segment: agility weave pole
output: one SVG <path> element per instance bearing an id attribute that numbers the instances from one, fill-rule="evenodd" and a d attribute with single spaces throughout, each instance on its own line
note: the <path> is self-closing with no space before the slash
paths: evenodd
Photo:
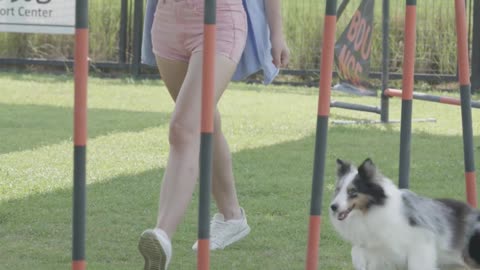
<path id="1" fill-rule="evenodd" d="M 334 63 L 334 52 L 336 28 L 336 0 L 326 0 L 326 9 L 324 21 L 324 36 L 322 48 L 322 54 L 320 66 L 321 70 L 320 74 L 318 107 L 316 133 L 315 149 L 313 169 L 311 199 L 308 239 L 305 270 L 316 270 L 318 266 L 318 258 L 320 237 L 323 191 L 325 171 L 325 162 L 327 143 L 328 123 L 330 108 L 330 102 L 332 75 Z"/>
<path id="2" fill-rule="evenodd" d="M 416 0 L 407 0 L 407 7 L 405 19 L 405 39 L 403 75 L 403 82 L 402 91 L 394 89 L 385 89 L 385 95 L 402 97 L 401 134 L 399 176 L 399 188 L 409 188 L 410 157 L 411 141 L 412 105 L 412 99 L 415 98 L 423 100 L 461 106 L 463 143 L 464 147 L 465 181 L 467 202 L 473 207 L 477 207 L 476 177 L 475 172 L 472 118 L 471 107 L 478 107 L 480 104 L 471 100 L 471 89 L 469 73 L 468 46 L 465 7 L 465 3 L 461 0 L 455 0 L 455 10 L 457 37 L 457 57 L 459 73 L 460 95 L 460 100 L 452 98 L 418 94 L 413 92 L 414 80 L 414 76 L 416 24 Z"/>
<path id="3" fill-rule="evenodd" d="M 201 139 L 200 152 L 199 214 L 198 223 L 198 242 L 197 265 L 197 270 L 208 270 L 210 265 L 209 235 L 210 223 L 210 198 L 212 171 L 214 111 L 215 101 L 214 97 L 215 91 L 215 65 L 216 33 L 216 0 L 205 0 L 204 29 L 204 42 L 202 74 L 203 78 L 202 83 Z"/>
<path id="4" fill-rule="evenodd" d="M 471 89 L 469 69 L 468 46 L 465 5 L 464 0 L 455 0 L 455 9 L 457 40 L 457 49 L 458 73 L 460 89 L 461 101 L 462 127 L 464 151 L 465 177 L 467 201 L 470 206 L 477 208 L 477 203 L 476 181 L 475 170 L 473 136 L 471 105 Z"/>
<path id="5" fill-rule="evenodd" d="M 415 59 L 416 37 L 416 0 L 407 0 L 406 3 L 405 26 L 403 69 L 402 92 L 402 99 L 400 139 L 399 175 L 399 188 L 409 188 L 410 157 L 411 141 L 412 106 L 413 104 L 414 72 Z"/>
<path id="6" fill-rule="evenodd" d="M 86 213 L 86 155 L 87 133 L 87 92 L 88 70 L 88 37 L 89 33 L 88 26 L 88 0 L 76 0 L 76 17 L 74 69 L 74 151 L 73 196 L 73 210 L 72 265 L 72 270 L 86 270 L 85 245 Z"/>

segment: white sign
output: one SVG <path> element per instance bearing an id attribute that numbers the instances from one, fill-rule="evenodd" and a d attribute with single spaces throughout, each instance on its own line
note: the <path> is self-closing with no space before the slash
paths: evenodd
<path id="1" fill-rule="evenodd" d="M 73 34 L 75 29 L 75 0 L 0 0 L 0 32 L 42 33 L 55 34 Z"/>

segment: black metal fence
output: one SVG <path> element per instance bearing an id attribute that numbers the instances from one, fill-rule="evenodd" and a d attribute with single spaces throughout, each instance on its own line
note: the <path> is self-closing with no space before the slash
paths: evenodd
<path id="1" fill-rule="evenodd" d="M 92 70 L 106 74 L 130 73 L 134 76 L 157 76 L 156 70 L 140 64 L 140 57 L 145 0 L 90 0 L 90 53 Z M 417 79 L 425 81 L 454 79 L 456 72 L 456 53 L 454 21 L 454 1 L 423 0 L 417 2 L 417 46 L 416 65 Z M 293 56 L 289 68 L 282 73 L 281 82 L 304 84 L 316 84 L 318 80 L 319 60 L 321 55 L 320 46 L 322 39 L 324 6 L 322 1 L 314 0 L 283 0 L 284 31 Z M 0 33 L 0 68 L 22 70 L 26 67 L 32 69 L 45 66 L 55 69 L 71 68 L 73 56 L 73 37 L 69 36 L 34 34 Z M 405 8 L 405 0 L 390 0 L 389 69 L 393 79 L 398 78 L 401 72 L 403 47 L 403 31 Z M 472 83 L 475 89 L 480 88 L 480 0 L 466 0 L 472 61 Z M 382 59 L 382 1 L 376 1 L 373 43 L 371 63 L 372 77 L 380 78 Z M 348 3 L 338 21 L 338 36 L 344 30 L 353 13 L 360 4 L 360 0 L 343 1 L 338 4 Z"/>

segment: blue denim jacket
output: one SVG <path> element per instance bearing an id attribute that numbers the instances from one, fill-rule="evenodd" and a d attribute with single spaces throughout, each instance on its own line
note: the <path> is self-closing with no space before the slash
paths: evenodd
<path id="1" fill-rule="evenodd" d="M 152 27 L 157 4 L 159 0 L 148 0 L 147 2 L 143 28 L 143 36 L 141 54 L 141 62 L 148 65 L 152 66 L 156 66 L 155 56 L 153 52 L 152 43 L 151 31 Z"/>
<path id="2" fill-rule="evenodd" d="M 245 48 L 236 70 L 232 78 L 233 81 L 240 81 L 257 72 L 262 70 L 264 77 L 263 84 L 270 84 L 279 73 L 279 69 L 274 66 L 272 62 L 270 35 L 268 23 L 266 15 L 265 4 L 264 0 L 255 0 L 251 1 L 243 0 L 243 4 L 247 14 L 248 28 L 248 33 Z M 152 50 L 151 29 L 158 0 L 148 0 L 146 10 L 143 33 L 142 52 L 142 63 L 156 67 L 155 58 Z"/>

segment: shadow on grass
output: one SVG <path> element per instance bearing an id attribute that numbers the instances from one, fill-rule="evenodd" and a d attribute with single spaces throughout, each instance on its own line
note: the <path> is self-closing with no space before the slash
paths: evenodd
<path id="1" fill-rule="evenodd" d="M 73 112 L 72 108 L 43 105 L 16 105 L 0 103 L 0 154 L 31 149 L 60 142 L 66 140 L 72 140 L 73 134 Z M 117 110 L 99 109 L 89 109 L 88 114 L 88 120 L 89 138 L 93 138 L 104 135 L 116 132 L 136 132 L 147 128 L 159 126 L 168 123 L 169 114 L 157 112 L 138 112 Z"/>
<path id="2" fill-rule="evenodd" d="M 212 253 L 212 269 L 273 269 L 303 269 L 305 253 L 313 157 L 314 135 L 298 140 L 281 143 L 270 146 L 244 150 L 234 154 L 234 163 L 240 200 L 247 213 L 253 231 L 248 238 L 225 250 Z M 90 269 L 140 269 L 143 262 L 136 248 L 138 236 L 144 229 L 155 225 L 160 180 L 164 170 L 159 168 L 136 174 L 119 176 L 102 183 L 91 184 L 88 188 L 87 225 L 87 259 Z M 26 269 L 33 264 L 39 269 L 66 269 L 70 263 L 71 233 L 71 190 L 59 190 L 54 192 L 29 196 L 25 198 L 0 203 L 0 260 L 5 269 Z M 412 189 L 423 194 L 463 198 L 463 168 L 461 138 L 457 136 L 432 136 L 428 134 L 416 134 L 412 146 Z M 324 214 L 332 191 L 335 172 L 335 158 L 339 157 L 359 163 L 366 157 L 371 157 L 386 176 L 395 179 L 398 172 L 398 132 L 381 131 L 373 127 L 353 127 L 343 126 L 330 128 L 325 180 Z M 184 220 L 175 236 L 172 269 L 194 269 L 196 256 L 190 249 L 196 237 L 197 200 L 196 193 Z M 320 263 L 323 269 L 350 269 L 349 248 L 333 231 L 325 214 L 322 232 Z"/>

